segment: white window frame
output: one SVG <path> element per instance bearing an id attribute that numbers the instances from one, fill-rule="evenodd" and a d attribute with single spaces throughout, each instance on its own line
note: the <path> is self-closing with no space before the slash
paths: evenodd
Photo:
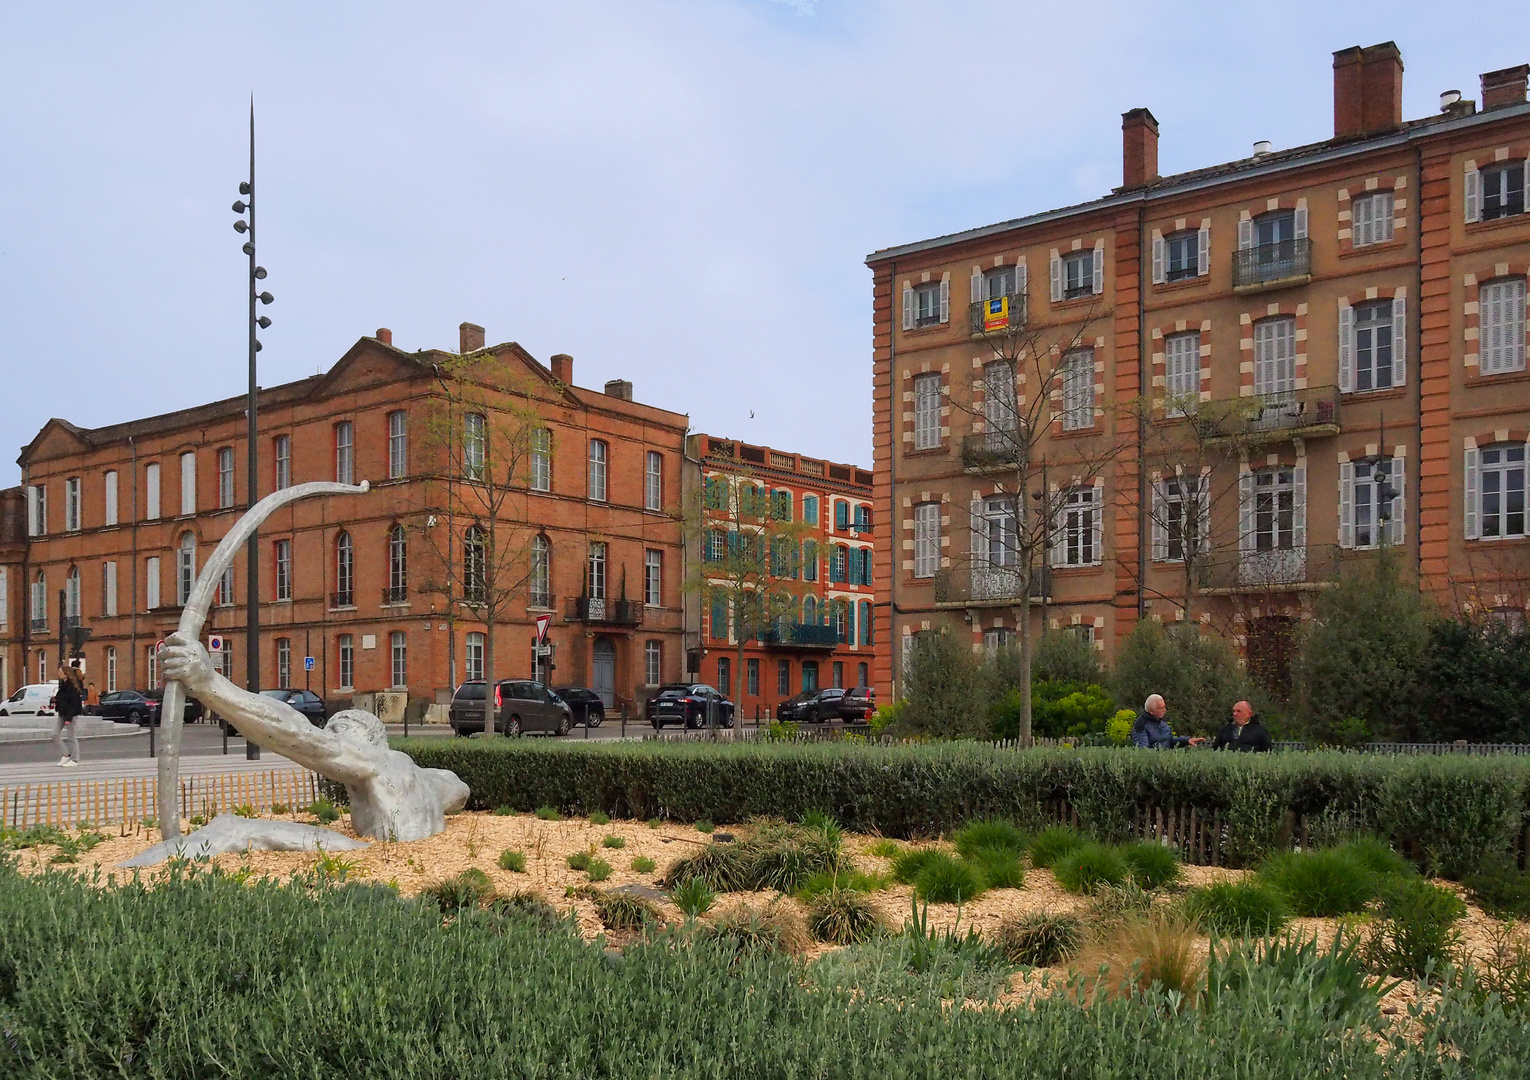
<path id="1" fill-rule="evenodd" d="M 343 530 L 337 535 L 335 544 L 336 570 L 335 582 L 337 598 L 345 606 L 355 606 L 355 551 L 354 542 L 348 531 Z"/>
<path id="2" fill-rule="evenodd" d="M 407 637 L 404 631 L 391 631 L 390 636 L 390 689 L 407 689 L 408 665 L 408 656 Z"/>
<path id="3" fill-rule="evenodd" d="M 1179 563 L 1184 561 L 1186 552 L 1185 536 L 1186 506 L 1193 505 L 1195 513 L 1194 548 L 1190 553 L 1193 557 L 1207 555 L 1210 549 L 1209 493 L 1210 477 L 1204 473 L 1198 477 L 1181 475 L 1164 477 L 1154 481 L 1152 491 L 1151 535 L 1153 560 L 1157 562 Z"/>
<path id="4" fill-rule="evenodd" d="M 82 504 L 81 481 L 77 476 L 65 480 L 65 528 L 67 532 L 79 531 L 82 526 Z"/>
<path id="5" fill-rule="evenodd" d="M 646 549 L 644 569 L 644 598 L 645 606 L 654 607 L 662 607 L 662 576 L 663 552 L 657 549 Z"/>
<path id="6" fill-rule="evenodd" d="M 35 630 L 40 623 L 45 628 L 48 623 L 48 604 L 46 578 L 45 572 L 39 571 L 35 580 L 30 583 L 29 610 L 29 616 Z"/>
<path id="7" fill-rule="evenodd" d="M 407 415 L 405 410 L 395 410 L 388 413 L 388 448 L 389 460 L 388 475 L 390 479 L 400 479 L 407 476 L 408 466 Z"/>
<path id="8" fill-rule="evenodd" d="M 279 539 L 274 542 L 273 562 L 274 568 L 273 583 L 275 601 L 290 601 L 293 595 L 292 584 L 292 543 L 290 539 Z"/>
<path id="9" fill-rule="evenodd" d="M 28 535 L 34 537 L 47 535 L 47 490 L 45 484 L 28 485 Z"/>
<path id="10" fill-rule="evenodd" d="M 156 645 L 151 644 L 146 647 L 146 673 L 149 688 L 156 689 L 160 687 L 158 657 L 158 649 Z"/>
<path id="11" fill-rule="evenodd" d="M 530 598 L 530 606 L 537 607 L 551 606 L 551 542 L 540 533 L 532 538 L 528 583 Z"/>
<path id="12" fill-rule="evenodd" d="M 1405 535 L 1403 525 L 1405 474 L 1405 460 L 1401 455 L 1389 458 L 1370 458 L 1340 462 L 1340 547 L 1347 549 L 1374 549 L 1386 544 L 1394 546 L 1401 544 Z M 1383 463 L 1387 465 L 1389 482 L 1396 492 L 1390 507 L 1390 516 L 1383 529 L 1379 517 L 1380 503 L 1376 468 Z"/>
<path id="13" fill-rule="evenodd" d="M 609 550 L 606 541 L 590 541 L 587 553 L 586 586 L 586 596 L 591 599 L 606 599 L 607 589 Z"/>
<path id="14" fill-rule="evenodd" d="M 1020 426 L 1020 419 L 1017 401 L 1015 367 L 1008 360 L 999 360 L 988 363 L 984 369 L 984 418 L 990 451 L 1003 452 L 1015 449 L 1012 444 Z"/>
<path id="15" fill-rule="evenodd" d="M 1253 329 L 1254 357 L 1254 392 L 1256 396 L 1277 395 L 1288 395 L 1294 392 L 1296 385 L 1295 371 L 1296 359 L 1296 319 L 1291 316 L 1278 316 L 1255 322 Z"/>
<path id="16" fill-rule="evenodd" d="M 1526 283 L 1524 278 L 1515 277 L 1486 282 L 1479 287 L 1479 370 L 1482 375 L 1493 375 L 1526 370 Z"/>
<path id="17" fill-rule="evenodd" d="M 218 475 L 218 505 L 221 510 L 235 506 L 235 478 L 234 453 L 232 447 L 223 447 L 217 451 Z"/>
<path id="18" fill-rule="evenodd" d="M 161 581 L 160 560 L 159 556 L 150 556 L 146 558 L 145 575 L 146 584 L 145 603 L 146 610 L 151 611 L 161 606 Z"/>
<path id="19" fill-rule="evenodd" d="M 117 650 L 115 646 L 108 646 L 105 650 L 105 689 L 107 693 L 115 693 L 118 688 L 118 663 Z"/>
<path id="20" fill-rule="evenodd" d="M 65 603 L 65 618 L 78 621 L 82 614 L 82 597 L 81 576 L 78 566 L 71 566 L 66 576 Z"/>
<path id="21" fill-rule="evenodd" d="M 464 653 L 465 679 L 469 681 L 480 681 L 484 679 L 486 635 L 482 632 L 472 631 L 466 633 Z"/>
<path id="22" fill-rule="evenodd" d="M 1165 372 L 1165 411 L 1167 416 L 1176 417 L 1194 414 L 1199 401 L 1201 374 L 1201 332 L 1197 330 L 1168 335 L 1164 340 Z"/>
<path id="23" fill-rule="evenodd" d="M 197 511 L 197 466 L 196 455 L 193 451 L 180 454 L 180 516 L 194 516 Z"/>
<path id="24" fill-rule="evenodd" d="M 1474 538 L 1488 540 L 1523 537 L 1530 534 L 1525 527 L 1530 515 L 1526 513 L 1528 453 L 1524 443 L 1498 443 L 1480 448 L 1474 484 L 1468 483 L 1468 498 L 1475 497 L 1479 530 Z M 1498 510 L 1489 511 L 1489 499 L 1494 496 L 1499 498 Z M 1516 516 L 1519 522 L 1518 530 L 1509 528 Z M 1517 504 L 1520 510 L 1510 509 Z"/>
<path id="25" fill-rule="evenodd" d="M 176 554 L 177 580 L 177 603 L 183 606 L 189 602 L 191 592 L 194 587 L 196 578 L 196 538 L 189 530 L 182 533 L 177 543 Z"/>
<path id="26" fill-rule="evenodd" d="M 291 444 L 290 435 L 277 435 L 273 441 L 274 485 L 276 490 L 283 490 L 291 486 Z"/>
<path id="27" fill-rule="evenodd" d="M 660 511 L 662 507 L 663 475 L 663 455 L 657 451 L 646 451 L 645 460 L 645 509 L 651 511 Z"/>
<path id="28" fill-rule="evenodd" d="M 145 469 L 145 520 L 158 520 L 161 516 L 161 497 L 162 493 L 161 476 L 161 466 L 158 462 L 146 464 Z"/>
<path id="29" fill-rule="evenodd" d="M 337 483 L 354 484 L 354 426 L 350 420 L 337 422 L 334 427 L 335 459 L 335 479 Z"/>
<path id="30" fill-rule="evenodd" d="M 338 688 L 344 690 L 354 689 L 354 661 L 355 657 L 353 636 L 348 633 L 343 633 L 337 636 L 337 662 Z"/>
<path id="31" fill-rule="evenodd" d="M 644 658 L 645 686 L 658 686 L 662 681 L 662 642 L 655 640 L 645 641 Z"/>
<path id="32" fill-rule="evenodd" d="M 919 503 L 913 508 L 914 526 L 914 577 L 919 578 L 933 578 L 940 566 L 941 544 L 941 512 L 942 504 L 934 502 Z"/>
<path id="33" fill-rule="evenodd" d="M 486 417 L 479 413 L 469 413 L 464 416 L 463 452 L 463 474 L 469 480 L 483 480 L 487 450 Z"/>
<path id="34" fill-rule="evenodd" d="M 408 558 L 407 533 L 401 524 L 394 524 L 388 531 L 389 589 L 395 595 L 406 592 L 408 575 Z"/>
<path id="35" fill-rule="evenodd" d="M 1353 199 L 1351 205 L 1351 241 L 1353 248 L 1391 241 L 1394 237 L 1394 192 L 1378 190 Z"/>
<path id="36" fill-rule="evenodd" d="M 292 661 L 291 638 L 279 637 L 275 642 L 277 689 L 292 689 Z"/>
<path id="37" fill-rule="evenodd" d="M 0 565 L 0 630 L 5 630 L 8 626 L 9 595 L 8 584 L 8 568 Z M 0 686 L 0 691 L 6 687 Z"/>
<path id="38" fill-rule="evenodd" d="M 107 470 L 103 476 L 104 490 L 104 510 L 103 525 L 108 526 L 116 526 L 119 522 L 118 475 L 117 470 Z"/>
<path id="39" fill-rule="evenodd" d="M 552 434 L 549 428 L 536 428 L 530 434 L 530 453 L 529 486 L 531 490 L 541 492 L 551 492 L 551 460 Z"/>
<path id="40" fill-rule="evenodd" d="M 590 439 L 589 447 L 588 499 L 597 502 L 606 502 L 608 493 L 609 444 L 603 439 Z"/>
<path id="41" fill-rule="evenodd" d="M 221 574 L 216 598 L 218 606 L 231 606 L 235 603 L 234 594 L 235 581 L 234 576 L 234 567 L 230 564 Z"/>
<path id="42" fill-rule="evenodd" d="M 1053 567 L 1075 567 L 1100 565 L 1103 561 L 1103 488 L 1096 484 L 1073 486 L 1059 493 L 1057 517 L 1053 528 L 1052 563 Z"/>
<path id="43" fill-rule="evenodd" d="M 1391 389 L 1395 384 L 1395 354 L 1396 326 L 1392 301 L 1368 301 L 1353 308 L 1354 392 Z M 1377 378 L 1379 359 L 1384 353 L 1388 382 L 1381 384 Z"/>
<path id="44" fill-rule="evenodd" d="M 1065 431 L 1085 430 L 1094 426 L 1095 365 L 1093 347 L 1086 347 L 1068 351 L 1061 359 L 1062 427 Z"/>
<path id="45" fill-rule="evenodd" d="M 941 445 L 942 381 L 939 373 L 921 373 L 913 379 L 914 413 L 914 450 L 924 450 L 937 448 Z"/>

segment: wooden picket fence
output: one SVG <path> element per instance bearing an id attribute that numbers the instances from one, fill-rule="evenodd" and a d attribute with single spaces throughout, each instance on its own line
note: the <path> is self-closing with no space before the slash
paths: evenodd
<path id="1" fill-rule="evenodd" d="M 19 828 L 39 824 L 71 827 L 84 820 L 93 824 L 132 823 L 157 817 L 157 781 L 153 776 L 29 784 L 0 788 L 0 826 Z M 200 815 L 210 820 L 215 815 L 246 804 L 259 813 L 270 813 L 274 805 L 285 805 L 294 810 L 308 806 L 320 797 L 318 774 L 307 770 L 275 769 L 258 772 L 238 772 L 187 776 L 179 780 L 181 817 Z"/>

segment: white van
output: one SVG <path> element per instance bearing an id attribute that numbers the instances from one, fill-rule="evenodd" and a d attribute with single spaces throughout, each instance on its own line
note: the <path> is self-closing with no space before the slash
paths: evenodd
<path id="1" fill-rule="evenodd" d="M 9 698 L 0 704 L 0 717 L 9 716 L 40 716 L 51 717 L 55 715 L 54 701 L 59 683 L 55 680 L 49 682 L 22 686 Z"/>

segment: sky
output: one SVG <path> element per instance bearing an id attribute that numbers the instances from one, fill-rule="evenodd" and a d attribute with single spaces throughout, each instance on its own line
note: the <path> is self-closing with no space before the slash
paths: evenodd
<path id="1" fill-rule="evenodd" d="M 631 379 L 637 400 L 689 414 L 693 429 L 865 466 L 871 466 L 871 251 L 1102 196 L 1121 181 L 1120 113 L 1147 105 L 1161 123 L 1160 171 L 1170 173 L 1247 156 L 1260 138 L 1285 148 L 1332 135 L 1332 51 L 1394 39 L 1405 56 L 1404 116 L 1431 115 L 1447 88 L 1477 98 L 1479 73 L 1530 61 L 1530 8 L 1500 7 L 1490 20 L 1451 17 L 1438 4 L 1094 2 L 683 0 L 548 2 L 105 3 L 16 0 L 0 7 L 0 361 L 6 379 L 0 486 L 20 481 L 14 456 L 52 415 L 94 427 L 242 394 L 246 386 L 247 266 L 230 207 L 247 172 L 249 100 L 256 102 L 259 254 L 274 299 L 260 357 L 263 386 L 326 370 L 359 338 L 387 326 L 401 349 L 456 348 L 459 322 L 484 325 L 489 342 L 517 341 L 539 359 L 569 352 L 579 386 Z"/>

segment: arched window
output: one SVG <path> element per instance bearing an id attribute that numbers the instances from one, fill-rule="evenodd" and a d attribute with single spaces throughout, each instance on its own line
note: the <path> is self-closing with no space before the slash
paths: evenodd
<path id="1" fill-rule="evenodd" d="M 192 532 L 186 531 L 181 535 L 177 548 L 177 602 L 183 607 L 189 600 L 196 576 L 195 559 L 196 540 Z"/>
<path id="2" fill-rule="evenodd" d="M 354 605 L 353 587 L 354 583 L 354 555 L 352 539 L 347 531 L 341 531 L 336 539 L 336 592 L 333 598 L 333 607 L 349 607 Z"/>
<path id="3" fill-rule="evenodd" d="M 803 599 L 802 622 L 803 625 L 818 625 L 818 606 L 816 598 L 812 595 L 808 595 Z"/>
<path id="4" fill-rule="evenodd" d="M 389 579 L 386 601 L 390 603 L 402 603 L 407 601 L 408 572 L 407 543 L 404 527 L 400 524 L 395 524 L 389 529 L 388 540 Z"/>
<path id="5" fill-rule="evenodd" d="M 836 639 L 841 642 L 848 642 L 848 602 L 842 598 L 833 600 L 830 605 L 831 623 L 834 629 Z"/>
<path id="6" fill-rule="evenodd" d="M 463 554 L 463 578 L 464 598 L 470 602 L 483 602 L 486 594 L 485 567 L 485 536 L 483 531 L 478 525 L 471 525 L 467 530 L 464 537 Z"/>
<path id="7" fill-rule="evenodd" d="M 551 586 L 551 543 L 545 535 L 539 534 L 532 539 L 529 581 L 529 605 L 535 607 L 552 607 Z"/>
<path id="8" fill-rule="evenodd" d="M 66 617 L 77 620 L 81 617 L 81 580 L 78 566 L 71 566 L 66 579 Z"/>

